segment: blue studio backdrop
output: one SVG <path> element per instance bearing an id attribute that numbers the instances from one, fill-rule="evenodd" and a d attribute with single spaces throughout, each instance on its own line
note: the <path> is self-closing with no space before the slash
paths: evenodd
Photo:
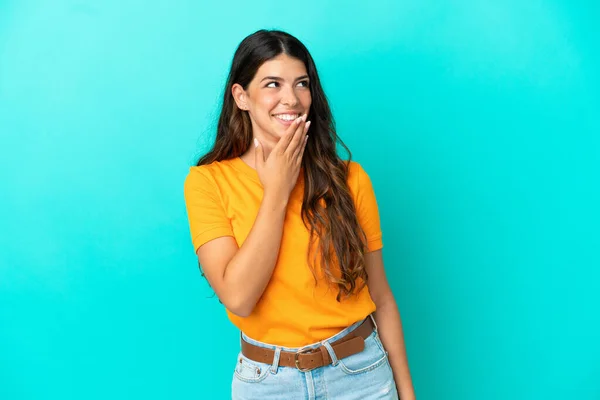
<path id="1" fill-rule="evenodd" d="M 548 1 L 305 1 L 296 5 L 268 0 L 221 2 L 171 1 L 0 0 L 0 400 L 63 399 L 227 399 L 240 338 L 198 270 L 189 235 L 182 186 L 189 167 L 211 145 L 222 90 L 235 47 L 245 36 L 261 28 L 281 28 L 299 37 L 313 54 L 336 118 L 339 133 L 372 178 L 381 210 L 386 269 L 402 315 L 412 375 L 419 400 L 600 399 L 600 187 L 600 69 L 597 1 Z"/>

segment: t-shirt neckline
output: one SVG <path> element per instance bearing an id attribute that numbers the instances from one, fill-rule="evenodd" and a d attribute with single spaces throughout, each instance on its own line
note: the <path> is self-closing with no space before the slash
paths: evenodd
<path id="1" fill-rule="evenodd" d="M 234 168 L 248 177 L 258 182 L 260 182 L 257 171 L 249 165 L 239 157 L 237 157 L 231 160 L 231 161 Z"/>

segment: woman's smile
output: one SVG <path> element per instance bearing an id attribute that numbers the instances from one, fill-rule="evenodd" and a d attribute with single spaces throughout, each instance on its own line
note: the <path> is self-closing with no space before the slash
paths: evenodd
<path id="1" fill-rule="evenodd" d="M 274 117 L 279 122 L 286 127 L 291 125 L 300 115 L 301 114 L 278 114 L 274 115 Z"/>

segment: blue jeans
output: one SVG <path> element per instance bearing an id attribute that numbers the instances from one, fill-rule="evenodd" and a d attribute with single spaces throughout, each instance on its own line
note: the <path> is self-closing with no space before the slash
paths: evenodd
<path id="1" fill-rule="evenodd" d="M 269 348 L 275 351 L 275 356 L 272 364 L 265 364 L 248 359 L 240 352 L 236 364 L 232 385 L 232 400 L 354 400 L 397 400 L 398 396 L 392 371 L 388 359 L 388 355 L 381 342 L 376 328 L 365 341 L 365 349 L 361 352 L 338 360 L 330 344 L 358 327 L 364 321 L 359 321 L 334 336 L 323 341 L 303 347 L 302 349 L 319 348 L 322 344 L 326 347 L 333 361 L 331 364 L 306 372 L 290 367 L 278 366 L 279 355 L 281 350 L 295 352 L 300 348 L 285 348 L 258 342 L 242 334 L 242 339 L 257 346 Z"/>

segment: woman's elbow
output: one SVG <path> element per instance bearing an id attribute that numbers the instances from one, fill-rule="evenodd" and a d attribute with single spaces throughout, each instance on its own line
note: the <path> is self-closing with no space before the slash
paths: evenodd
<path id="1" fill-rule="evenodd" d="M 228 311 L 239 317 L 245 318 L 251 315 L 255 307 L 255 303 L 252 302 L 247 299 L 243 298 L 240 296 L 231 297 L 227 302 L 223 302 Z"/>

